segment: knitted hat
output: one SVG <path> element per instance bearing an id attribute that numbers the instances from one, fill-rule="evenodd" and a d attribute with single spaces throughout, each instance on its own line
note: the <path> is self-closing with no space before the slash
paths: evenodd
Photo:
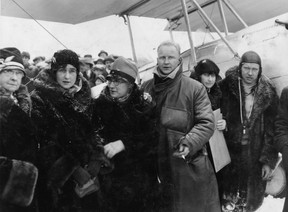
<path id="1" fill-rule="evenodd" d="M 131 83 L 134 83 L 138 73 L 138 69 L 135 63 L 132 61 L 123 57 L 118 57 L 114 62 L 111 69 L 110 75 L 107 76 L 110 76 L 117 75 L 126 79 Z"/>
<path id="2" fill-rule="evenodd" d="M 258 77 L 261 75 L 262 71 L 262 65 L 260 56 L 255 52 L 253 51 L 248 51 L 244 53 L 241 58 L 239 65 L 239 70 L 241 70 L 242 66 L 245 63 L 254 63 L 258 64 L 260 69 Z M 240 77 L 241 75 L 241 71 L 240 72 Z"/>
<path id="3" fill-rule="evenodd" d="M 211 60 L 207 59 L 202 59 L 204 60 L 199 61 L 195 67 L 195 71 L 196 75 L 200 76 L 201 75 L 205 73 L 212 74 L 216 74 L 214 75 L 218 76 L 220 71 L 217 65 Z"/>
<path id="4" fill-rule="evenodd" d="M 21 53 L 17 48 L 13 47 L 8 47 L 6 48 L 0 49 L 0 73 L 2 70 L 13 69 L 17 69 L 23 71 L 24 75 L 26 75 L 26 73 L 24 67 L 22 58 Z"/>
<path id="5" fill-rule="evenodd" d="M 52 70 L 56 70 L 60 68 L 61 66 L 65 66 L 68 64 L 72 65 L 76 68 L 78 73 L 79 73 L 79 60 L 78 56 L 74 51 L 66 49 L 62 50 L 60 50 L 54 53 L 51 64 L 51 68 Z"/>

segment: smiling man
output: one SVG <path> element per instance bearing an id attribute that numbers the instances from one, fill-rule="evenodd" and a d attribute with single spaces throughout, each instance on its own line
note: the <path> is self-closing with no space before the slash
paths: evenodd
<path id="1" fill-rule="evenodd" d="M 182 61 L 180 55 L 180 48 L 178 44 L 170 41 L 165 41 L 159 45 L 158 49 L 157 68 L 154 72 L 154 79 L 144 82 L 143 87 L 156 101 L 157 119 L 157 124 L 156 128 L 159 133 L 158 142 L 158 176 L 160 188 L 160 192 L 159 207 L 161 211 L 186 212 L 184 211 L 211 212 L 221 212 L 220 208 L 216 178 L 211 164 L 208 158 L 205 145 L 214 132 L 214 119 L 209 99 L 205 87 L 200 83 L 182 74 Z"/>

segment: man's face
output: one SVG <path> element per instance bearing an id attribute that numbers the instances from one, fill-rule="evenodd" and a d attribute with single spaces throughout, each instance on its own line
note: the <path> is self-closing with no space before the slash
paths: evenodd
<path id="1" fill-rule="evenodd" d="M 244 63 L 241 68 L 242 79 L 244 82 L 245 83 L 249 85 L 253 85 L 256 84 L 258 77 L 258 73 L 259 75 L 260 68 L 259 64 L 253 63 Z"/>
<path id="2" fill-rule="evenodd" d="M 7 92 L 12 93 L 19 89 L 22 79 L 24 75 L 24 73 L 20 70 L 14 69 L 10 69 L 12 70 L 2 70 L 2 72 L 0 74 L 0 87 L 4 88 Z"/>
<path id="3" fill-rule="evenodd" d="M 25 66 L 29 65 L 29 58 L 24 56 L 23 58 L 22 56 L 22 58 L 24 65 Z"/>
<path id="4" fill-rule="evenodd" d="M 161 72 L 166 75 L 170 74 L 179 64 L 180 59 L 180 55 L 177 50 L 176 47 L 172 46 L 164 45 L 165 46 L 161 46 L 158 51 L 158 56 L 157 60 L 158 66 Z"/>

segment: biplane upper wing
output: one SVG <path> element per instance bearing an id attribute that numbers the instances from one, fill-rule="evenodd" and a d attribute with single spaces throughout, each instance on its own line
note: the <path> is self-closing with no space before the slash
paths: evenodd
<path id="1" fill-rule="evenodd" d="M 181 0 L 94 0 L 86 0 L 84 1 L 74 0 L 1 0 L 1 15 L 23 18 L 32 18 L 39 20 L 76 24 L 112 15 L 128 15 L 155 18 L 167 19 L 171 21 L 174 30 L 187 30 L 183 18 Z M 244 17 L 246 24 L 251 25 L 266 20 L 275 16 L 288 12 L 288 0 L 282 0 L 221 0 L 221 1 L 230 3 L 241 17 Z M 220 14 L 217 0 L 196 0 L 210 17 L 218 28 L 223 32 L 223 25 Z M 203 21 L 192 1 L 186 0 L 187 7 L 190 19 L 191 29 L 195 30 L 201 27 L 210 25 Z M 229 28 L 229 32 L 234 32 L 243 28 L 242 24 L 238 21 L 228 8 L 224 4 L 223 8 Z"/>

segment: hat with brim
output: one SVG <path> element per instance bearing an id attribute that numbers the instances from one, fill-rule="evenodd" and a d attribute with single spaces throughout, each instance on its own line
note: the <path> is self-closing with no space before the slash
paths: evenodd
<path id="1" fill-rule="evenodd" d="M 110 74 L 107 77 L 107 81 L 110 77 L 111 78 L 114 76 L 119 76 L 128 80 L 128 82 L 132 83 L 132 85 L 135 81 L 138 74 L 138 69 L 135 63 L 132 61 L 123 57 L 118 57 L 114 62 L 111 68 Z"/>
<path id="2" fill-rule="evenodd" d="M 26 76 L 26 74 L 23 63 L 21 52 L 16 48 L 12 47 L 10 47 L 6 48 L 0 49 L 0 72 L 2 72 L 4 70 L 21 70 Z"/>

